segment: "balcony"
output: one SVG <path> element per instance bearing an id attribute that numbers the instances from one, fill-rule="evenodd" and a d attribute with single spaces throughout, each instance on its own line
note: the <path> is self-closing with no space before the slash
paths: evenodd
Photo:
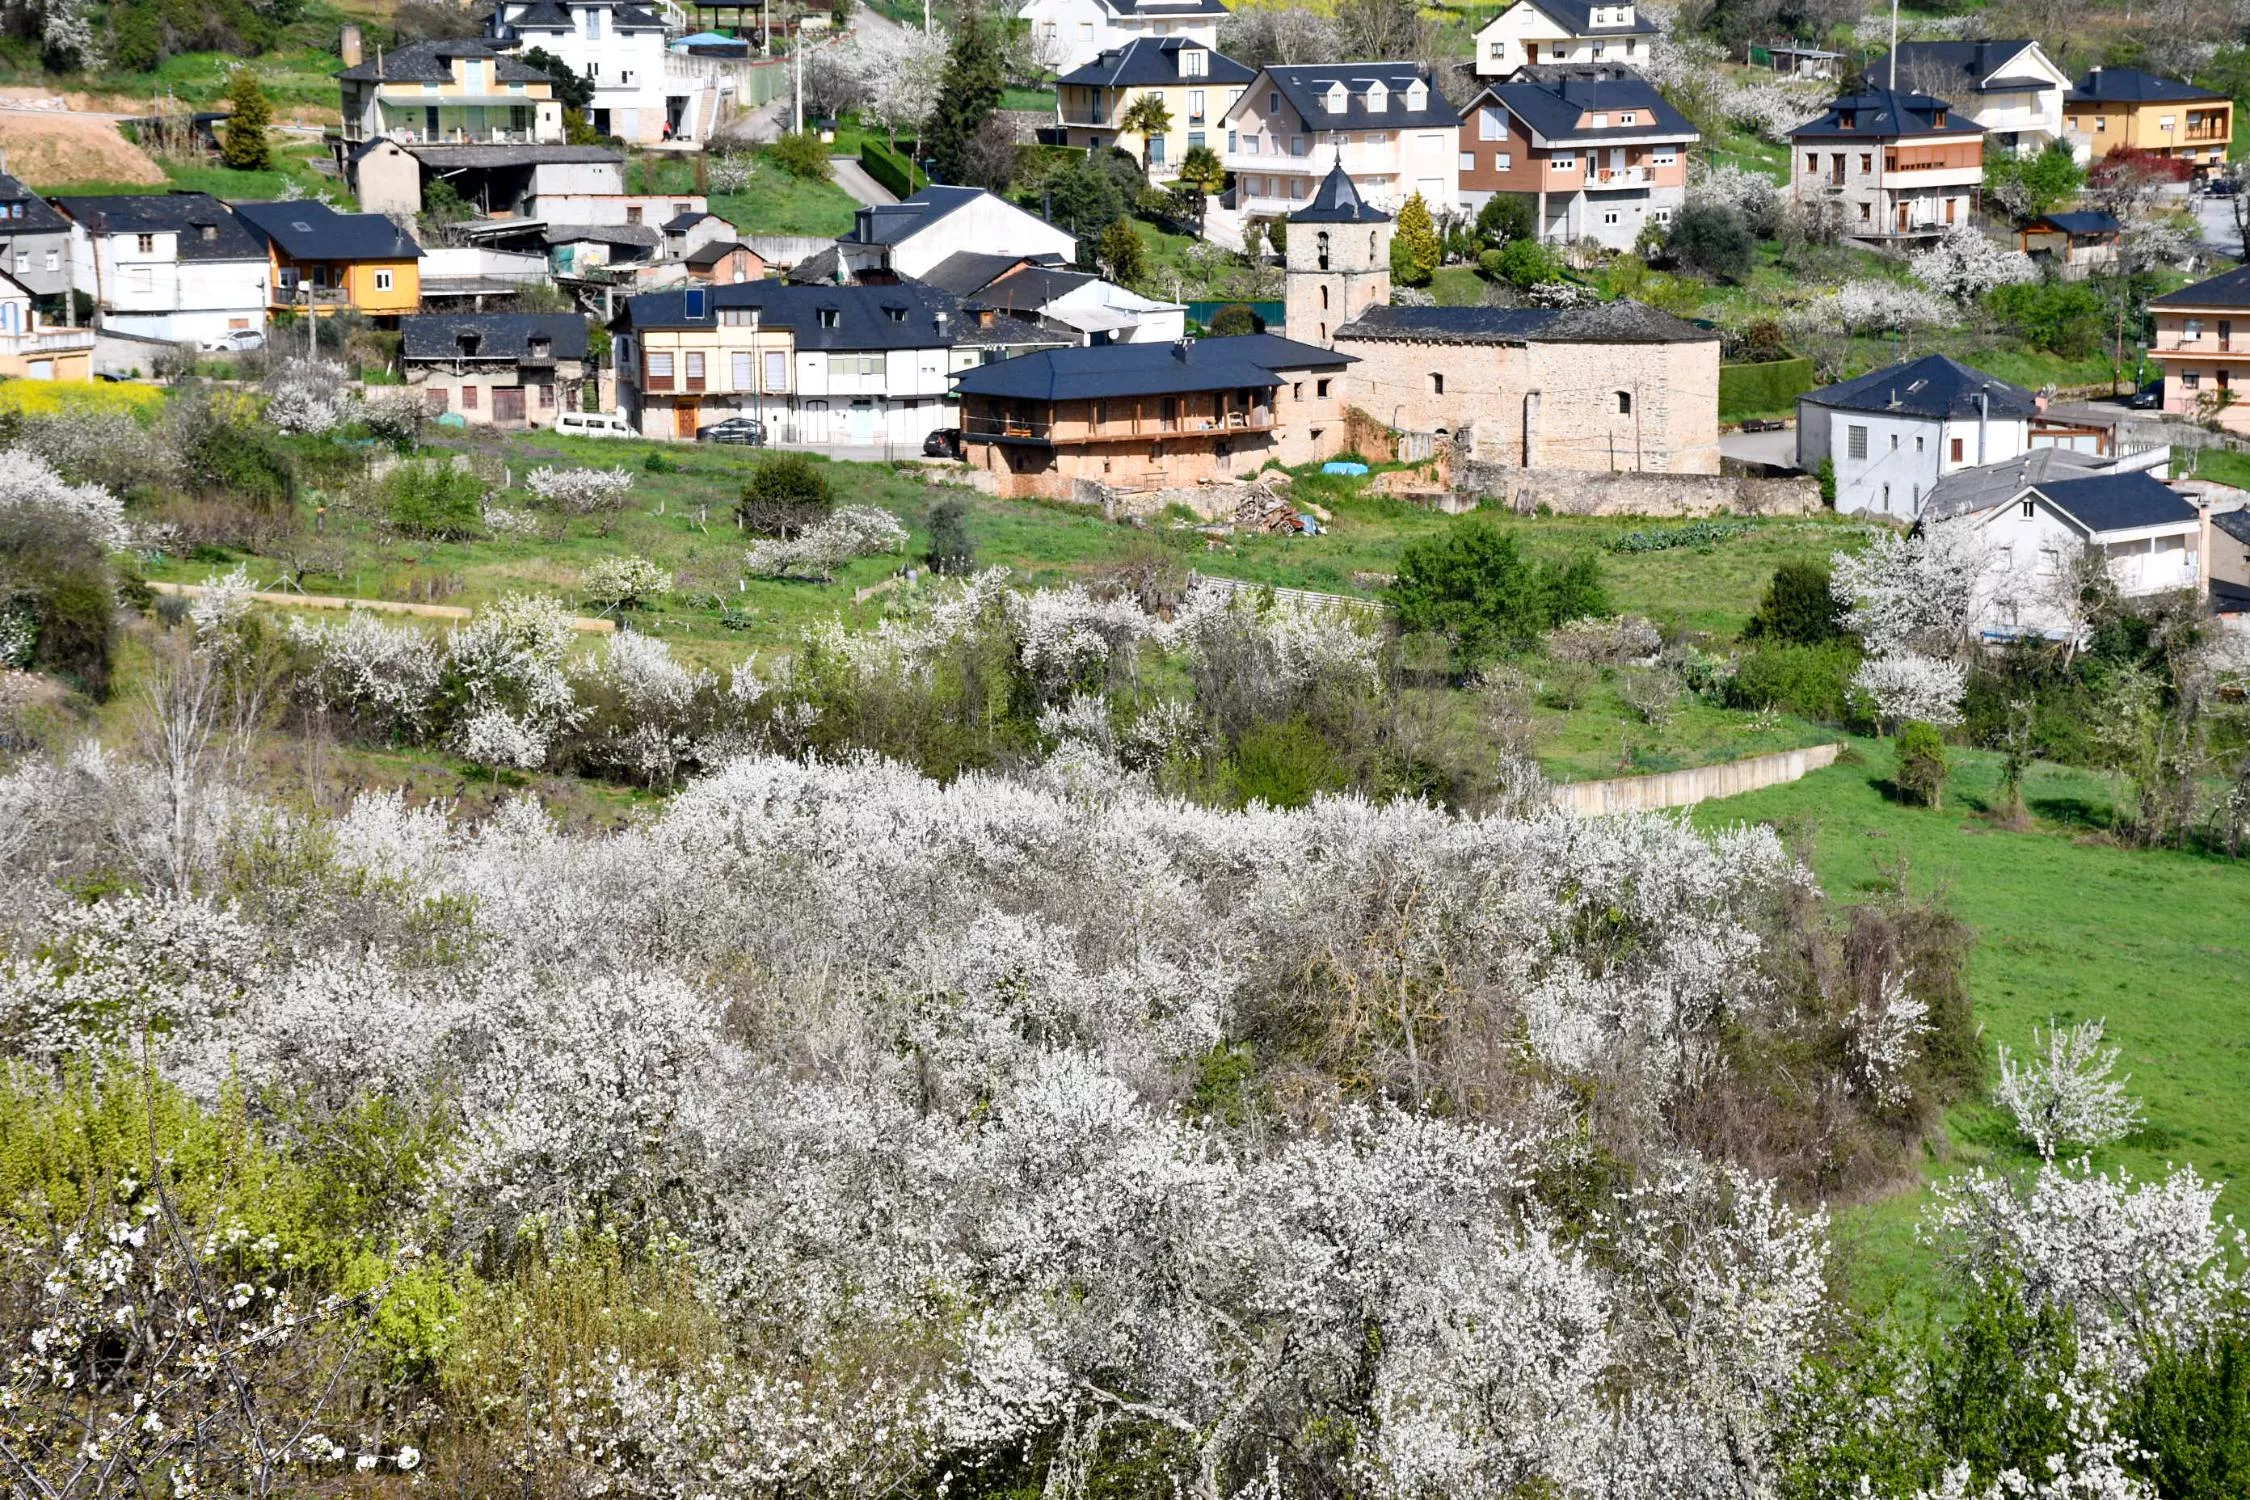
<path id="1" fill-rule="evenodd" d="M 1588 175 L 1584 186 L 1589 191 L 1648 187 L 1654 183 L 1653 169 L 1643 166 L 1634 167 L 1601 169 Z"/>
<path id="2" fill-rule="evenodd" d="M 0 355 L 27 357 L 81 352 L 92 349 L 97 338 L 93 329 L 46 329 L 20 334 L 0 334 Z"/>
<path id="3" fill-rule="evenodd" d="M 2219 337 L 2207 334 L 2194 338 L 2175 336 L 2168 337 L 2161 333 L 2150 347 L 2151 354 L 2181 353 L 2202 356 L 2250 356 L 2250 339 L 2243 340 L 2243 347 L 2237 348 L 2232 337 Z"/>
<path id="4" fill-rule="evenodd" d="M 1052 446 L 1085 446 L 1094 444 L 1270 432 L 1275 426 L 1272 408 L 1262 405 L 1227 413 L 1224 418 L 1198 414 L 1167 418 L 1160 415 L 1114 419 L 1096 426 L 1080 422 L 1057 423 L 1050 420 L 1024 417 L 963 416 L 963 436 L 991 441 Z"/>

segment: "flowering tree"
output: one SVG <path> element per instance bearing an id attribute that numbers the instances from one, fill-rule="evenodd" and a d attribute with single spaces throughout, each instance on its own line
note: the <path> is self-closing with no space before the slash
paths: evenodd
<path id="1" fill-rule="evenodd" d="M 305 663 L 296 680 L 297 695 L 311 707 L 344 713 L 378 737 L 413 738 L 428 726 L 441 681 L 440 653 L 432 636 L 410 625 L 388 626 L 369 611 L 353 610 L 341 622 L 316 624 L 297 619 L 289 622 L 287 639 Z"/>
<path id="2" fill-rule="evenodd" d="M 578 709 L 562 664 L 575 634 L 569 618 L 553 599 L 512 595 L 483 610 L 448 637 L 443 667 L 446 690 L 463 706 L 459 741 L 465 755 L 486 764 L 530 768 L 543 761 L 553 735 L 577 720 Z"/>
<path id="3" fill-rule="evenodd" d="M 1959 724 L 1967 670 L 1957 662 L 1910 652 L 1866 658 L 1850 679 L 1849 690 L 1870 718 L 1891 729 L 1910 720 L 1942 728 Z"/>
<path id="4" fill-rule="evenodd" d="M 601 558 L 589 565 L 580 576 L 581 596 L 604 612 L 647 603 L 669 592 L 673 585 L 673 575 L 645 558 L 627 555 Z"/>
<path id="5" fill-rule="evenodd" d="M 1950 226 L 1932 247 L 1911 257 L 1914 274 L 1925 286 L 1958 304 L 1967 305 L 1999 286 L 2036 280 L 2039 272 L 2026 254 L 2006 248 L 1972 224 Z"/>
<path id="6" fill-rule="evenodd" d="M 1917 652 L 1948 656 L 1971 639 L 1990 582 L 1988 575 L 1994 561 L 1991 545 L 1979 528 L 1964 524 L 1938 524 L 1905 538 L 1886 532 L 1877 535 L 1863 552 L 1831 554 L 1832 592 L 1846 608 L 1846 625 L 1861 637 L 1871 655 L 1883 656 Z"/>
<path id="7" fill-rule="evenodd" d="M 888 512 L 872 506 L 844 506 L 794 537 L 761 541 L 747 551 L 745 569 L 754 576 L 782 577 L 796 575 L 830 578 L 835 569 L 854 558 L 904 550 L 910 536 L 905 527 Z"/>
<path id="8" fill-rule="evenodd" d="M 329 432 L 356 419 L 360 405 L 352 392 L 346 370 L 339 364 L 314 358 L 290 358 L 278 366 L 267 378 L 265 417 L 276 429 L 288 434 L 319 434 Z"/>
<path id="9" fill-rule="evenodd" d="M 526 487 L 542 505 L 563 515 L 598 518 L 604 536 L 614 525 L 616 516 L 629 504 L 634 474 L 622 465 L 609 469 L 562 469 L 549 466 L 533 470 L 526 478 Z"/>
<path id="10" fill-rule="evenodd" d="M 2049 1023 L 2044 1058 L 2027 1059 L 2020 1067 L 2004 1042 L 1999 1048 L 2000 1079 L 1994 1097 L 2015 1116 L 2019 1130 L 2044 1158 L 2052 1160 L 2058 1148 L 2069 1146 L 2089 1148 L 2108 1144 L 2127 1135 L 2140 1120 L 2136 1103 L 2124 1090 L 2125 1079 L 2110 1078 L 2119 1056 L 2118 1048 L 2103 1048 L 2104 1022 L 2095 1020 L 2067 1027 Z M 2040 1039 L 2035 1028 L 2033 1039 L 2035 1050 Z"/>

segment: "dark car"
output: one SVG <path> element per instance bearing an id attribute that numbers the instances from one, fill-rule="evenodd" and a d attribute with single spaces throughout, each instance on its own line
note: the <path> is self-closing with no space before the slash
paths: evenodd
<path id="1" fill-rule="evenodd" d="M 753 418 L 734 417 L 697 429 L 696 441 L 753 446 L 765 446 L 768 439 L 763 423 Z"/>
<path id="2" fill-rule="evenodd" d="M 2240 181 L 2235 177 L 2223 175 L 2215 175 L 2204 180 L 2203 190 L 2206 195 L 2228 197 L 2236 196 L 2241 190 Z"/>
<path id="3" fill-rule="evenodd" d="M 2163 399 L 2164 383 L 2162 379 L 2158 379 L 2144 385 L 2128 398 L 2126 403 L 2129 409 L 2138 410 L 2152 410 L 2161 407 Z"/>
<path id="4" fill-rule="evenodd" d="M 959 459 L 963 457 L 962 431 L 958 427 L 932 430 L 926 438 L 923 447 L 923 453 L 925 457 Z"/>

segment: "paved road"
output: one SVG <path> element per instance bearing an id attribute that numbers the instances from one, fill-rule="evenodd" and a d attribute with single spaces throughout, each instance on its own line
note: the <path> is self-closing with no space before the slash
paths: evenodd
<path id="1" fill-rule="evenodd" d="M 2190 206 L 2198 222 L 2200 247 L 2211 252 L 2238 258 L 2243 249 L 2242 238 L 2235 226 L 2233 215 L 2234 199 L 2199 195 L 2190 200 Z"/>
<path id="2" fill-rule="evenodd" d="M 895 195 L 870 175 L 856 158 L 844 156 L 830 157 L 830 166 L 835 183 L 861 204 L 871 206 L 890 205 L 899 201 Z"/>
<path id="3" fill-rule="evenodd" d="M 1796 431 L 1792 428 L 1784 431 L 1761 433 L 1728 432 L 1721 435 L 1719 445 L 1723 457 L 1736 460 L 1794 467 L 1796 460 Z"/>

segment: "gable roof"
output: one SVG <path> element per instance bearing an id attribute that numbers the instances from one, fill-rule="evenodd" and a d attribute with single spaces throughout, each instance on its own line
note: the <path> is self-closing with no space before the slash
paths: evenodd
<path id="1" fill-rule="evenodd" d="M 702 289 L 706 309 L 701 317 L 688 316 L 687 299 L 698 291 L 684 287 L 627 298 L 620 322 L 636 329 L 693 329 L 713 326 L 721 310 L 757 308 L 762 325 L 792 329 L 799 349 L 851 351 L 947 347 L 955 343 L 961 320 L 957 301 L 939 290 L 913 282 L 879 285 L 797 285 L 773 279 Z M 823 311 L 834 311 L 834 326 L 822 323 Z"/>
<path id="2" fill-rule="evenodd" d="M 2250 307 L 2250 263 L 2235 269 L 2151 299 L 2150 305 L 2156 307 L 2172 306 L 2191 307 Z"/>
<path id="3" fill-rule="evenodd" d="M 541 232 L 544 243 L 550 246 L 578 243 L 595 243 L 653 250 L 662 238 L 655 227 L 647 224 L 549 224 Z"/>
<path id="4" fill-rule="evenodd" d="M 624 152 L 607 147 L 525 143 L 509 145 L 409 144 L 403 148 L 423 165 L 437 170 L 550 165 L 623 164 Z"/>
<path id="5" fill-rule="evenodd" d="M 1616 138 L 1653 136 L 1691 140 L 1698 138 L 1697 129 L 1652 86 L 1638 76 L 1526 78 L 1486 87 L 1463 114 L 1471 114 L 1487 98 L 1521 119 L 1544 141 L 1598 141 Z M 1601 127 L 1579 124 L 1583 117 L 1594 112 L 1609 116 L 1611 122 Z M 1632 125 L 1617 124 L 1616 116 L 1630 111 L 1636 118 Z"/>
<path id="6" fill-rule="evenodd" d="M 711 266 L 738 250 L 756 254 L 750 247 L 732 238 L 710 240 L 684 257 L 684 262 L 691 266 Z"/>
<path id="7" fill-rule="evenodd" d="M 1188 37 L 1138 37 L 1123 47 L 1103 51 L 1090 62 L 1060 77 L 1057 83 L 1101 87 L 1152 87 L 1159 86 L 1246 83 L 1256 75 L 1252 69 Z M 1189 76 L 1179 73 L 1179 54 L 1191 47 L 1207 53 L 1207 73 Z"/>
<path id="8" fill-rule="evenodd" d="M 925 188 L 896 203 L 860 209 L 853 230 L 838 239 L 844 243 L 897 245 L 926 229 L 979 198 L 995 196 L 979 188 L 934 185 Z"/>
<path id="9" fill-rule="evenodd" d="M 1881 54 L 1865 68 L 1863 76 L 1870 81 L 1891 82 L 1891 62 L 1895 54 L 1899 77 L 1908 89 L 1944 88 L 1953 91 L 1998 91 L 2011 85 L 2018 87 L 2055 86 L 2051 81 L 2033 77 L 2009 78 L 2002 72 L 2028 51 L 2037 49 L 2033 40 L 1946 41 L 1909 41 Z"/>
<path id="10" fill-rule="evenodd" d="M 2121 232 L 2122 225 L 2115 216 L 2105 211 L 2087 210 L 2045 214 L 2031 221 L 2031 228 L 2043 224 L 2067 234 L 2085 235 Z"/>
<path id="11" fill-rule="evenodd" d="M 506 26 L 518 29 L 575 30 L 573 19 L 566 8 L 554 0 L 534 0 L 515 15 L 504 22 Z"/>
<path id="12" fill-rule="evenodd" d="M 69 222 L 44 198 L 11 175 L 0 173 L 0 204 L 14 205 L 7 217 L 0 219 L 0 239 L 26 234 L 68 232 Z"/>
<path id="13" fill-rule="evenodd" d="M 1073 347 L 1038 352 L 967 370 L 953 377 L 960 393 L 1039 401 L 1173 394 L 1245 387 L 1269 387 L 1282 383 L 1278 371 L 1312 368 L 1342 368 L 1352 357 L 1268 333 L 1167 343 L 1131 343 Z"/>
<path id="14" fill-rule="evenodd" d="M 180 260 L 267 260 L 263 243 L 226 206 L 207 193 L 172 193 L 151 195 L 65 196 L 52 200 L 62 213 L 94 233 L 176 233 L 177 253 Z"/>
<path id="15" fill-rule="evenodd" d="M 1123 17 L 1138 16 L 1162 17 L 1228 14 L 1228 7 L 1219 0 L 1097 0 L 1111 14 Z"/>
<path id="16" fill-rule="evenodd" d="M 1984 393 L 1988 417 L 2026 420 L 2038 410 L 2033 393 L 1941 355 L 1930 355 L 1914 361 L 1889 366 L 1802 395 L 1798 400 L 1834 409 L 1913 416 L 1934 419 L 1978 415 L 1977 394 Z"/>
<path id="17" fill-rule="evenodd" d="M 386 83 L 449 82 L 454 77 L 454 59 L 494 59 L 496 81 L 553 84 L 549 75 L 513 57 L 488 38 L 463 38 L 413 42 L 334 73 L 339 80 Z"/>
<path id="18" fill-rule="evenodd" d="M 2082 477 L 2113 467 L 2115 460 L 2049 443 L 2002 462 L 1964 468 L 1941 476 L 1923 501 L 1922 515 L 1928 519 L 1943 520 L 2005 505 L 2033 485 Z"/>
<path id="19" fill-rule="evenodd" d="M 720 216 L 707 211 L 687 211 L 676 215 L 661 226 L 662 230 L 667 233 L 681 233 L 706 219 L 718 218 L 723 223 L 727 222 Z"/>
<path id="20" fill-rule="evenodd" d="M 2250 509 L 2236 509 L 2229 511 L 2215 513 L 2212 517 L 2213 526 L 2238 542 L 2250 545 Z"/>
<path id="21" fill-rule="evenodd" d="M 1519 345 L 1533 343 L 1643 344 L 1717 341 L 1718 335 L 1644 304 L 1624 300 L 1571 309 L 1374 306 L 1335 332 L 1334 338 L 1472 345 Z"/>
<path id="22" fill-rule="evenodd" d="M 1926 135 L 1983 135 L 1983 128 L 1942 99 L 1903 90 L 1868 88 L 1836 98 L 1823 114 L 1793 129 L 1789 135 L 1873 140 Z M 1945 113 L 1947 122 L 1941 126 L 1935 119 Z"/>
<path id="23" fill-rule="evenodd" d="M 1461 119 L 1423 64 L 1412 62 L 1372 62 L 1343 64 L 1271 65 L 1259 74 L 1297 111 L 1309 129 L 1391 130 L 1427 126 L 1457 127 Z M 1326 110 L 1325 97 L 1331 87 L 1340 82 L 1346 91 L 1345 110 L 1338 114 Z M 1409 111 L 1405 106 L 1405 92 L 1418 81 L 1428 93 L 1423 109 Z M 1367 106 L 1368 93 L 1379 82 L 1389 94 L 1383 112 L 1373 112 Z M 1255 85 L 1245 90 L 1243 100 L 1251 99 Z"/>
<path id="24" fill-rule="evenodd" d="M 573 313 L 411 314 L 401 319 L 403 356 L 409 360 L 452 359 L 458 357 L 460 336 L 473 335 L 480 339 L 478 357 L 519 359 L 529 354 L 529 342 L 536 337 L 550 340 L 552 356 L 558 359 L 585 359 L 588 347 L 588 320 Z"/>
<path id="25" fill-rule="evenodd" d="M 2201 515 L 2195 505 L 2147 472 L 2138 470 L 2100 474 L 2076 479 L 2040 483 L 2033 487 L 2041 497 L 2092 534 L 2198 522 Z"/>
<path id="26" fill-rule="evenodd" d="M 1597 26 L 1592 20 L 1592 0 L 1517 0 L 1523 4 L 1530 4 L 1575 36 L 1603 36 L 1654 35 L 1659 29 L 1654 21 L 1642 15 L 1637 4 L 1632 7 L 1633 19 L 1625 23 L 1609 22 Z M 1513 9 L 1512 5 L 1503 8 L 1486 27 L 1494 24 Z M 1612 9 L 1623 0 L 1613 0 L 1605 9 Z"/>
<path id="27" fill-rule="evenodd" d="M 1389 223 L 1391 216 L 1368 204 L 1361 198 L 1356 186 L 1342 168 L 1339 148 L 1336 160 L 1305 207 L 1292 212 L 1287 219 L 1293 223 Z"/>
<path id="28" fill-rule="evenodd" d="M 965 299 L 975 304 L 1015 312 L 1034 312 L 1098 279 L 1095 275 L 1062 267 L 1030 266 L 984 285 Z"/>
<path id="29" fill-rule="evenodd" d="M 2227 96 L 2183 82 L 2162 77 L 2139 69 L 2096 67 L 2075 81 L 2066 97 L 2066 102 L 2091 103 L 2150 103 L 2224 100 Z"/>
<path id="30" fill-rule="evenodd" d="M 343 214 L 313 199 L 236 203 L 235 213 L 293 260 L 332 260 L 339 261 L 419 259 L 423 254 L 421 247 L 387 218 L 378 214 Z"/>
<path id="31" fill-rule="evenodd" d="M 958 297 L 968 297 L 986 286 L 1012 268 L 1026 263 L 1029 258 L 1005 253 L 960 251 L 947 256 L 927 270 L 920 279 Z"/>

